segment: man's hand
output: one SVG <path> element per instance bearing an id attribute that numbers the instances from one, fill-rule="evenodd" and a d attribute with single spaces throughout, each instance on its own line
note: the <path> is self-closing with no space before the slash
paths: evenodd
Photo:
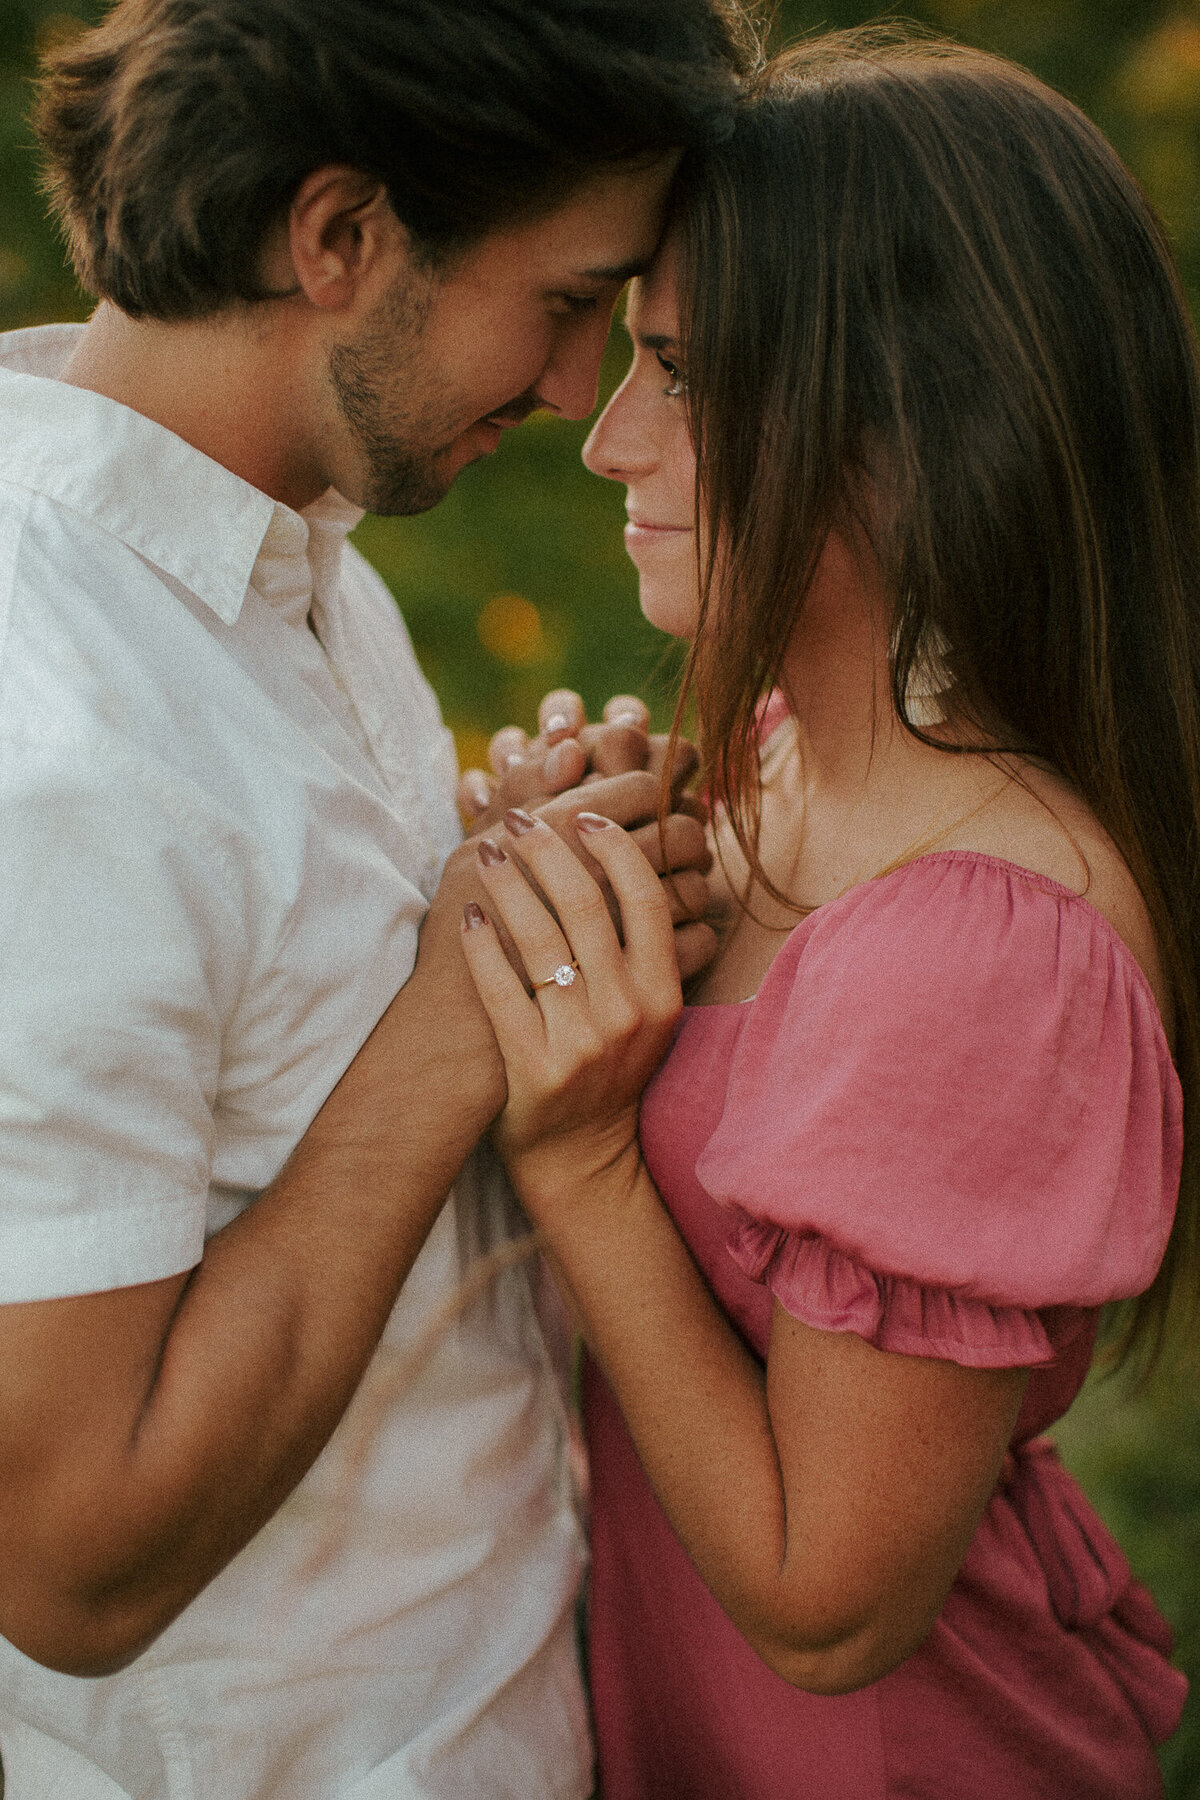
<path id="1" fill-rule="evenodd" d="M 633 696 L 618 695 L 606 703 L 601 723 L 588 723 L 580 696 L 569 690 L 553 690 L 540 702 L 538 735 L 531 740 L 519 726 L 507 726 L 494 735 L 489 746 L 490 774 L 480 769 L 465 770 L 458 788 L 458 806 L 471 835 L 491 829 L 511 806 L 538 808 L 542 802 L 579 785 L 614 775 L 643 770 L 658 778 L 665 763 L 668 737 L 649 733 L 649 714 L 644 702 Z M 676 745 L 672 776 L 673 807 L 703 818 L 702 804 L 683 791 L 695 773 L 698 760 L 693 746 L 684 739 Z"/>

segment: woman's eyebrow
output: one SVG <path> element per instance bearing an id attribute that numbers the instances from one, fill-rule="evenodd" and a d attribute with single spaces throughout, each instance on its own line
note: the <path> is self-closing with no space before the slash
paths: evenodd
<path id="1" fill-rule="evenodd" d="M 639 346 L 653 352 L 662 352 L 679 348 L 677 338 L 667 334 L 653 333 L 645 333 L 638 330 L 630 330 L 628 321 L 624 321 L 626 330 Z"/>

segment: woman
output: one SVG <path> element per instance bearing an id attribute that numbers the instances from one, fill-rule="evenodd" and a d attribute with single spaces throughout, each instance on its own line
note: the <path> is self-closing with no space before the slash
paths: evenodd
<path id="1" fill-rule="evenodd" d="M 725 923 L 720 952 L 681 1019 L 666 914 L 652 874 L 619 830 L 584 813 L 579 829 L 622 904 L 623 948 L 592 883 L 547 828 L 518 812 L 481 852 L 485 885 L 530 974 L 528 996 L 479 908 L 468 909 L 463 944 L 508 1064 L 509 1100 L 497 1136 L 527 1210 L 542 1227 L 592 1347 L 584 1398 L 595 1485 L 591 1659 L 605 1800 L 664 1795 L 813 1796 L 815 1800 L 1139 1799 L 1161 1791 L 1152 1747 L 1176 1726 L 1184 1694 L 1162 1620 L 1039 1433 L 1063 1413 L 1085 1378 L 1100 1305 L 1142 1293 L 1136 1340 L 1153 1346 L 1171 1295 L 1195 1291 L 1200 742 L 1200 395 L 1191 331 L 1158 226 L 1109 145 L 1070 105 L 1009 64 L 930 40 L 851 33 L 809 43 L 760 75 L 734 138 L 690 178 L 668 246 L 630 301 L 633 368 L 588 441 L 588 466 L 628 485 L 629 542 L 649 618 L 693 642 L 688 674 L 711 786 Z"/>

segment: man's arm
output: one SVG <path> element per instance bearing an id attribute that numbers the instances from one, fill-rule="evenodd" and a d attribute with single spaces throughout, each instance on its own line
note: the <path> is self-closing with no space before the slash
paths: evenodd
<path id="1" fill-rule="evenodd" d="M 396 1297 L 462 1163 L 505 1099 L 503 1068 L 460 952 L 462 904 L 480 890 L 473 846 L 456 851 L 423 929 L 416 969 L 325 1104 L 274 1185 L 207 1244 L 202 1262 L 186 1275 L 103 1293 L 0 1307 L 0 1631 L 32 1658 L 71 1673 L 94 1676 L 121 1667 L 149 1644 L 264 1524 L 311 1465 L 346 1408 L 380 1337 Z M 593 803 L 630 824 L 653 807 L 658 784 L 643 772 L 560 797 L 544 810 L 569 840 L 574 812 Z M 703 834 L 692 819 L 672 827 L 680 858 L 704 856 Z M 695 924 L 677 933 L 682 956 L 705 959 L 709 928 Z"/>
<path id="2" fill-rule="evenodd" d="M 327 1101 L 273 1187 L 208 1243 L 201 1264 L 185 1275 L 114 1292 L 0 1307 L 0 1630 L 31 1657 L 71 1673 L 94 1676 L 121 1667 L 149 1643 L 271 1516 L 317 1456 L 353 1395 L 406 1276 L 462 1163 L 504 1098 L 503 1075 L 489 1026 L 474 1002 L 458 945 L 459 901 L 452 891 L 474 872 L 461 853 L 443 901 L 429 916 L 416 969 Z"/>

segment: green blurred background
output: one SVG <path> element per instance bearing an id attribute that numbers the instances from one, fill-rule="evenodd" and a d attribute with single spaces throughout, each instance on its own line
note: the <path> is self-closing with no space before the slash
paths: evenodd
<path id="1" fill-rule="evenodd" d="M 489 732 L 512 719 L 531 726 L 540 693 L 562 682 L 581 691 L 592 711 L 615 691 L 642 691 L 660 722 L 668 715 L 672 661 L 669 643 L 643 621 L 621 540 L 622 492 L 585 474 L 578 459 L 586 428 L 537 417 L 507 439 L 498 455 L 466 472 L 443 505 L 421 519 L 364 521 L 356 537 L 397 595 L 466 762 L 482 762 Z M 932 0 L 905 8 L 906 15 L 1017 59 L 1071 96 L 1100 123 L 1136 171 L 1167 221 L 1193 304 L 1200 300 L 1200 0 Z M 1177 1627 L 1180 1662 L 1200 1685 L 1200 1407 L 1194 1378 L 1165 1377 L 1151 1392 L 1131 1397 L 1117 1382 L 1093 1381 L 1059 1431 L 1061 1449 Z M 71 278 L 37 195 L 36 163 L 27 122 L 30 77 L 39 50 L 100 16 L 96 0 L 0 0 L 0 329 L 86 315 L 88 303 Z M 1163 1760 L 1170 1800 L 1200 1800 L 1200 1691 Z M 852 25 L 880 15 L 874 8 L 783 0 L 778 39 L 825 25 Z M 626 355 L 615 337 L 604 369 L 606 392 L 618 379 Z"/>

